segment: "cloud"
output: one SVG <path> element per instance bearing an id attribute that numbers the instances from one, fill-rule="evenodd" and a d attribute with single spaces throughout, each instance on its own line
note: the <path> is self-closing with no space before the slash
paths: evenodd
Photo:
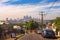
<path id="1" fill-rule="evenodd" d="M 56 6 L 60 6 L 60 2 L 57 2 L 53 5 Z"/>
<path id="2" fill-rule="evenodd" d="M 32 12 L 32 14 L 34 10 L 35 11 L 39 9 L 39 6 L 35 6 L 37 7 L 33 6 L 31 8 L 31 5 L 27 6 L 29 5 L 25 5 L 17 6 L 10 5 L 8 6 L 4 6 L 0 7 L 0 18 L 3 19 L 8 17 L 9 18 L 16 18 L 21 17 L 19 18 L 23 17 L 23 16 L 28 14 Z"/>
<path id="3" fill-rule="evenodd" d="M 8 2 L 10 0 L 0 0 L 0 2 Z"/>
<path id="4" fill-rule="evenodd" d="M 39 15 L 41 11 L 43 11 L 47 13 L 45 17 L 43 18 L 46 19 L 52 19 L 58 16 L 60 16 L 59 14 L 60 12 L 60 8 L 52 8 L 48 13 L 48 9 L 46 8 L 49 8 L 52 4 L 53 3 L 48 4 L 42 4 L 44 5 L 40 4 L 34 5 L 29 4 L 17 5 L 5 5 L 1 3 L 0 2 L 1 7 L 0 5 L 0 19 L 4 19 L 8 17 L 9 18 L 14 18 L 12 19 L 21 18 L 19 19 L 23 18 L 23 16 L 27 15 L 31 16 L 35 18 L 41 18 L 41 16 Z M 60 6 L 60 3 L 58 2 L 53 5 L 55 6 Z M 6 2 L 10 0 L 7 0 L 3 1 L 5 0 L 1 1 L 2 2 Z M 13 1 L 17 1 L 19 0 L 15 0 Z M 43 1 L 41 2 L 43 3 Z"/>
<path id="5" fill-rule="evenodd" d="M 22 1 L 20 0 L 0 0 L 0 2 L 6 2 L 11 1 L 11 2 Z"/>

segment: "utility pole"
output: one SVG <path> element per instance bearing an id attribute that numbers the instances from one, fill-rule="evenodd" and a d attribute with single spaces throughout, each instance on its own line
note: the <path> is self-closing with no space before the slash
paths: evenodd
<path id="1" fill-rule="evenodd" d="M 40 12 L 41 18 L 41 22 L 42 26 L 41 24 L 41 30 L 43 28 L 44 20 L 44 16 L 47 14 L 43 11 Z"/>
<path id="2" fill-rule="evenodd" d="M 45 12 L 41 12 L 41 23 L 43 28 L 43 18 L 44 14 L 43 13 Z"/>

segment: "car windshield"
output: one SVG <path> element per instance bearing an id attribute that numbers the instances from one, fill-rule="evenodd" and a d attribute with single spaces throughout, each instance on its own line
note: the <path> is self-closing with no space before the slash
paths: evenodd
<path id="1" fill-rule="evenodd" d="M 52 32 L 53 34 L 53 30 L 46 30 L 46 32 Z"/>

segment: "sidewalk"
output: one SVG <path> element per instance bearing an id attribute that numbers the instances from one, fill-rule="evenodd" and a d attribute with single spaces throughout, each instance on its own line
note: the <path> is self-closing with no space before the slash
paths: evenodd
<path id="1" fill-rule="evenodd" d="M 57 38 L 60 38 L 60 36 L 56 35 Z"/>
<path id="2" fill-rule="evenodd" d="M 17 39 L 21 37 L 22 36 L 24 35 L 22 33 L 21 35 L 17 35 L 16 38 L 8 38 L 4 40 L 15 40 L 17 37 Z"/>

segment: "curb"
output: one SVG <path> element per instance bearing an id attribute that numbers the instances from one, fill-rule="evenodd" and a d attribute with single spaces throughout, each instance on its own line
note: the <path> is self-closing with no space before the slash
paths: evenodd
<path id="1" fill-rule="evenodd" d="M 25 34 L 21 34 L 20 36 L 15 38 L 15 40 L 17 40 Z"/>
<path id="2" fill-rule="evenodd" d="M 23 36 L 23 34 L 19 34 L 21 35 L 18 35 L 14 38 L 9 38 L 4 40 L 16 40 Z"/>

